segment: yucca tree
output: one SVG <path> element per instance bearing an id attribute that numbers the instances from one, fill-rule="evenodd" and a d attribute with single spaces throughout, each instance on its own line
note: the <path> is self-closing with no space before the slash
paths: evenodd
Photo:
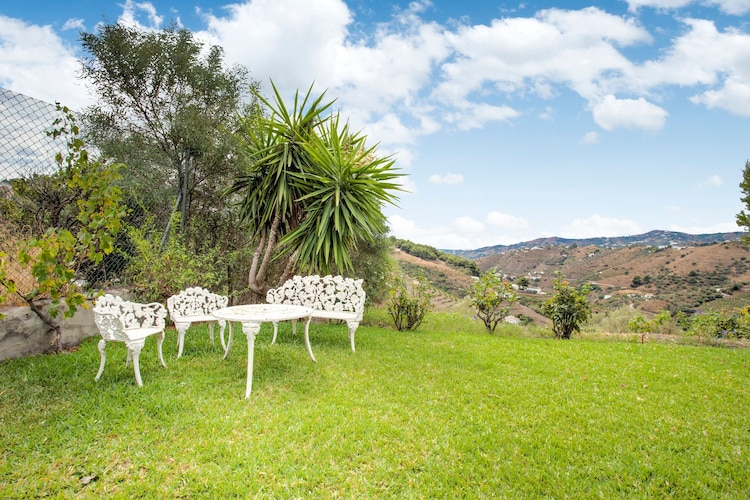
<path id="1" fill-rule="evenodd" d="M 385 203 L 396 203 L 395 192 L 400 189 L 397 180 L 402 174 L 396 173 L 393 159 L 376 157 L 376 147 L 367 147 L 365 135 L 352 132 L 337 116 L 328 113 L 334 101 L 323 103 L 325 92 L 313 100 L 311 87 L 302 99 L 296 92 L 291 110 L 286 106 L 272 81 L 274 100 L 270 101 L 258 95 L 265 108 L 258 114 L 244 118 L 240 139 L 240 149 L 249 161 L 246 173 L 236 179 L 227 194 L 237 197 L 241 214 L 257 245 L 248 275 L 248 285 L 251 291 L 262 297 L 270 287 L 278 284 L 299 271 L 327 273 L 333 268 L 350 271 L 352 266 L 350 256 L 358 241 L 370 240 L 387 230 L 382 208 Z"/>

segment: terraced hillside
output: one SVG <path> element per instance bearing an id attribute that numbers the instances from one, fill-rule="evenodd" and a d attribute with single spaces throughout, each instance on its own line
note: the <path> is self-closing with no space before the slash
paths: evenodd
<path id="1" fill-rule="evenodd" d="M 651 312 L 657 312 L 665 309 L 690 311 L 722 298 L 735 297 L 737 304 L 750 304 L 750 252 L 738 241 L 690 247 L 655 247 L 635 246 L 612 249 L 606 249 L 593 246 L 552 246 L 513 250 L 481 258 L 476 261 L 482 271 L 495 267 L 513 282 L 525 276 L 533 287 L 549 293 L 556 271 L 561 271 L 571 282 L 588 282 L 594 286 L 595 291 L 589 299 L 599 307 L 615 307 L 626 304 Z"/>

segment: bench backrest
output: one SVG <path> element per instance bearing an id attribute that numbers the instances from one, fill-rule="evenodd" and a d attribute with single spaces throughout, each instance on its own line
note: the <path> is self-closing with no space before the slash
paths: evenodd
<path id="1" fill-rule="evenodd" d="M 164 306 L 158 303 L 143 304 L 125 300 L 120 297 L 109 294 L 106 294 L 98 298 L 93 309 L 95 322 L 104 340 L 114 340 L 123 341 L 128 339 L 124 332 L 128 330 L 149 327 L 157 327 L 164 328 L 167 311 Z"/>
<path id="2" fill-rule="evenodd" d="M 228 301 L 228 297 L 210 292 L 210 291 L 200 287 L 190 287 L 167 299 L 167 308 L 172 319 L 189 316 L 208 315 L 217 310 L 227 307 Z"/>
<path id="3" fill-rule="evenodd" d="M 275 303 L 299 305 L 310 307 L 316 310 L 353 312 L 361 315 L 364 309 L 366 295 L 362 287 L 363 279 L 345 278 L 341 276 L 324 276 L 313 275 L 309 276 L 295 276 L 284 283 L 281 287 L 269 290 L 266 297 L 267 303 Z"/>

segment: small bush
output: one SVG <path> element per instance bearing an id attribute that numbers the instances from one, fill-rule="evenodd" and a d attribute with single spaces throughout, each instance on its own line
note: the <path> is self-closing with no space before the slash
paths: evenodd
<path id="1" fill-rule="evenodd" d="M 470 290 L 471 304 L 475 309 L 477 315 L 484 323 L 488 331 L 494 332 L 498 323 L 502 321 L 508 315 L 511 305 L 519 298 L 512 290 L 510 283 L 502 280 L 498 275 L 494 268 L 482 274 L 478 280 L 474 283 Z"/>
<path id="2" fill-rule="evenodd" d="M 425 316 L 432 308 L 432 300 L 434 292 L 427 282 L 423 279 L 419 279 L 409 288 L 403 278 L 399 277 L 393 280 L 389 290 L 388 304 L 387 309 L 398 331 L 410 330 L 414 330 L 418 328 L 422 322 Z"/>

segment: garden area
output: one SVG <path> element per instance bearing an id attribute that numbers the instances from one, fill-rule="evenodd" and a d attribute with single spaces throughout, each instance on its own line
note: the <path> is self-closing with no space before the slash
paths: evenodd
<path id="1" fill-rule="evenodd" d="M 256 343 L 254 391 L 250 399 L 243 399 L 246 345 L 238 341 L 226 361 L 220 347 L 209 344 L 206 326 L 195 326 L 187 333 L 184 357 L 176 359 L 176 332 L 168 328 L 164 348 L 168 369 L 158 365 L 154 340 L 149 338 L 140 360 L 145 386 L 136 387 L 122 346 L 111 347 L 107 369 L 98 383 L 93 381 L 99 359 L 94 338 L 70 352 L 7 361 L 1 364 L 2 491 L 5 498 L 52 497 L 100 498 L 105 497 L 481 497 L 566 498 L 603 497 L 746 498 L 750 492 L 748 417 L 750 410 L 750 350 L 587 339 L 566 342 L 527 334 L 528 330 L 510 324 L 487 336 L 484 325 L 449 314 L 429 314 L 419 330 L 399 332 L 378 326 L 386 320 L 384 311 L 369 311 L 358 333 L 357 353 L 350 352 L 343 325 L 313 324 L 310 332 L 318 363 L 312 363 L 306 355 L 301 335 L 293 336 L 289 324 L 281 324 L 278 343 L 270 345 L 271 325 L 264 325 Z"/>
<path id="2" fill-rule="evenodd" d="M 405 174 L 335 113 L 326 92 L 282 96 L 271 81 L 269 98 L 244 68 L 224 67 L 220 47 L 203 47 L 187 30 L 175 28 L 145 33 L 120 25 L 101 25 L 96 33 L 83 33 L 83 76 L 98 95 L 99 102 L 82 116 L 58 103 L 45 129 L 57 152 L 26 163 L 41 170 L 4 172 L 0 201 L 0 305 L 26 307 L 54 337 L 46 353 L 0 362 L 1 496 L 8 498 L 315 497 L 336 498 L 607 497 L 747 498 L 750 494 L 750 378 L 748 349 L 720 348 L 750 336 L 750 312 L 692 317 L 608 317 L 622 328 L 591 331 L 590 286 L 556 275 L 552 296 L 538 307 L 552 328 L 506 323 L 519 294 L 495 271 L 481 273 L 473 262 L 451 256 L 451 264 L 472 276 L 462 304 L 468 311 L 432 310 L 436 290 L 391 261 L 394 242 L 381 208 L 397 202 Z M 146 339 L 139 361 L 144 386 L 138 387 L 123 344 L 108 347 L 107 367 L 96 381 L 100 358 L 97 335 L 73 346 L 62 343 L 63 319 L 89 307 L 104 291 L 116 288 L 139 302 L 164 302 L 187 287 L 204 286 L 233 305 L 264 304 L 270 291 L 292 277 L 328 273 L 362 280 L 368 303 L 357 333 L 356 353 L 342 322 L 312 322 L 310 335 L 317 363 L 308 358 L 303 337 L 284 322 L 275 344 L 267 318 L 255 342 L 252 395 L 244 398 L 249 355 L 247 342 L 237 341 L 228 353 L 210 342 L 206 324 L 193 324 L 180 344 L 173 317 L 163 343 L 167 368 L 158 362 L 155 325 Z M 649 337 L 679 329 L 700 342 L 650 342 Z M 21 122 L 31 114 L 28 99 L 15 98 Z M 37 145 L 15 144 L 32 151 Z"/>

